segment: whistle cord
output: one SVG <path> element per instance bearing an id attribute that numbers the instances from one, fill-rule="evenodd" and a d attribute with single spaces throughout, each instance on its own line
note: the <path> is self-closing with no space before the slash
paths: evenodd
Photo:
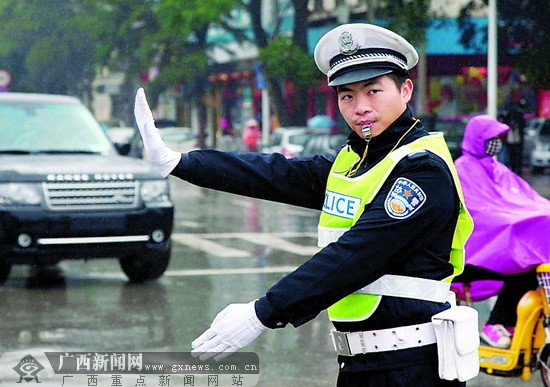
<path id="1" fill-rule="evenodd" d="M 349 177 L 353 177 L 366 158 L 367 153 L 370 140 L 371 139 L 367 140 L 366 141 L 366 146 L 362 156 L 359 162 L 355 164 L 355 166 L 350 170 L 346 176 Z M 418 119 L 415 119 L 415 121 L 399 139 L 394 146 L 388 153 L 388 154 L 392 152 L 396 149 L 403 139 L 416 125 L 419 121 Z"/>

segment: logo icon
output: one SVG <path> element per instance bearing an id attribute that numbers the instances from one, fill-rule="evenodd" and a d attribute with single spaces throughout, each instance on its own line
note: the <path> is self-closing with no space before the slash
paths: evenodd
<path id="1" fill-rule="evenodd" d="M 32 356 L 29 354 L 22 358 L 19 362 L 13 369 L 20 375 L 20 380 L 16 383 L 22 383 L 23 379 L 27 382 L 31 382 L 33 379 L 36 383 L 40 383 L 37 374 L 45 368 Z"/>
<path id="2" fill-rule="evenodd" d="M 339 38 L 340 48 L 340 50 L 341 54 L 346 55 L 350 55 L 356 53 L 359 48 L 358 42 L 353 34 L 347 31 L 343 31 Z"/>
<path id="3" fill-rule="evenodd" d="M 385 200 L 385 208 L 386 212 L 391 218 L 398 219 L 404 219 L 409 217 L 417 211 L 426 201 L 426 196 L 422 189 L 409 179 L 403 178 L 398 178 L 392 187 Z"/>

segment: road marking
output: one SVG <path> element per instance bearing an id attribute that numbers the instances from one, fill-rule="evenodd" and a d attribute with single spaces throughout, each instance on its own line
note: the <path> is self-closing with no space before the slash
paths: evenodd
<path id="1" fill-rule="evenodd" d="M 231 248 L 219 243 L 214 242 L 210 239 L 240 239 L 252 243 L 302 256 L 310 256 L 316 253 L 319 249 L 315 246 L 304 246 L 293 243 L 282 238 L 287 237 L 315 237 L 316 233 L 309 233 L 305 232 L 299 233 L 290 232 L 286 233 L 274 233 L 270 234 L 264 233 L 220 233 L 190 234 L 176 233 L 172 234 L 172 240 L 177 243 L 183 244 L 206 253 L 220 257 L 251 257 L 253 254 L 245 250 Z"/>
<path id="2" fill-rule="evenodd" d="M 302 237 L 317 238 L 317 232 L 275 232 L 269 233 L 261 232 L 263 233 L 256 232 L 252 233 L 248 232 L 239 232 L 237 233 L 174 233 L 171 235 L 178 235 L 185 236 L 192 235 L 198 237 L 210 239 L 218 239 L 237 238 L 241 235 L 270 235 L 276 237 Z"/>
<path id="3" fill-rule="evenodd" d="M 319 251 L 319 248 L 315 246 L 302 246 L 288 241 L 282 238 L 276 237 L 268 234 L 248 233 L 241 233 L 237 238 L 253 243 L 261 244 L 270 248 L 285 251 L 294 254 L 299 255 L 310 256 L 314 254 Z"/>
<path id="4" fill-rule="evenodd" d="M 306 208 L 292 207 L 286 207 L 281 210 L 287 215 L 290 215 L 306 217 L 317 216 L 321 212 L 318 210 L 310 209 Z M 258 203 L 260 203 L 260 199 L 250 198 L 246 198 L 243 200 L 237 199 L 231 200 L 232 204 L 243 207 L 249 209 L 255 209 L 260 210 Z"/>
<path id="5" fill-rule="evenodd" d="M 179 220 L 178 225 L 182 227 L 194 228 L 198 228 L 203 226 L 203 223 L 201 222 L 189 221 L 180 221 Z"/>
<path id="6" fill-rule="evenodd" d="M 257 267 L 229 268 L 217 268 L 195 269 L 167 270 L 163 275 L 165 277 L 185 277 L 211 275 L 228 275 L 251 274 L 265 274 L 288 273 L 294 271 L 297 266 L 292 266 Z M 96 279 L 114 279 L 126 281 L 128 279 L 122 272 L 87 272 L 89 273 L 72 272 L 69 270 L 65 271 L 66 276 L 75 279 L 95 278 Z"/>
<path id="7" fill-rule="evenodd" d="M 237 268 L 224 268 L 200 269 L 178 270 L 169 270 L 164 273 L 164 276 L 171 277 L 191 276 L 214 275 L 243 274 L 272 273 L 287 273 L 295 270 L 297 266 L 278 266 L 276 267 L 259 267 Z"/>
<path id="8" fill-rule="evenodd" d="M 252 257 L 251 253 L 243 250 L 231 248 L 215 242 L 210 241 L 195 234 L 172 234 L 172 240 L 178 243 L 186 245 L 198 250 L 220 257 Z"/>

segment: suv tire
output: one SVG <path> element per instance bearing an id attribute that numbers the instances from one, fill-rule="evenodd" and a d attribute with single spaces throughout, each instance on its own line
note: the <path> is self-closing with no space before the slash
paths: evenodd
<path id="1" fill-rule="evenodd" d="M 1 263 L 0 264 L 0 285 L 4 285 L 7 280 L 10 274 L 11 270 L 11 264 Z"/>
<path id="2" fill-rule="evenodd" d="M 132 283 L 140 283 L 157 279 L 163 275 L 169 264 L 171 252 L 171 248 L 169 247 L 165 250 L 157 251 L 152 251 L 140 254 L 136 253 L 120 259 L 119 262 L 123 271 Z"/>

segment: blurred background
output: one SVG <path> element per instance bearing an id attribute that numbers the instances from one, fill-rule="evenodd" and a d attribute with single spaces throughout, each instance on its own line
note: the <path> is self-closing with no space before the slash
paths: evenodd
<path id="1" fill-rule="evenodd" d="M 141 86 L 145 87 L 157 119 L 172 123 L 172 127 L 186 128 L 180 136 L 188 140 L 188 131 L 195 135 L 197 147 L 241 146 L 246 121 L 255 117 L 262 132 L 259 142 L 266 147 L 272 132 L 279 127 L 307 127 L 308 120 L 316 116 L 326 116 L 335 122 L 329 131 L 346 133 L 347 129 L 338 113 L 333 91 L 313 62 L 312 52 L 321 35 L 340 23 L 370 22 L 396 30 L 414 44 L 420 55 L 420 63 L 412 73 L 415 89 L 412 105 L 414 112 L 435 130 L 447 130 L 455 148 L 459 146 L 464 120 L 473 115 L 488 112 L 495 115 L 492 103 L 504 121 L 519 112 L 524 121 L 520 123 L 521 143 L 527 138 L 526 160 L 530 157 L 536 125 L 528 126 L 533 119 L 550 117 L 550 55 L 547 49 L 550 38 L 548 0 L 414 0 L 246 0 L 185 1 L 171 0 L 50 0 L 44 1 L 0 0 L 0 90 L 70 94 L 80 97 L 106 127 L 124 128 L 112 135 L 120 141 L 134 125 L 132 109 L 135 90 Z M 495 57 L 497 74 L 489 73 L 491 52 Z M 496 77 L 496 96 L 491 96 L 491 76 Z M 489 33 L 493 24 L 497 33 Z"/>

